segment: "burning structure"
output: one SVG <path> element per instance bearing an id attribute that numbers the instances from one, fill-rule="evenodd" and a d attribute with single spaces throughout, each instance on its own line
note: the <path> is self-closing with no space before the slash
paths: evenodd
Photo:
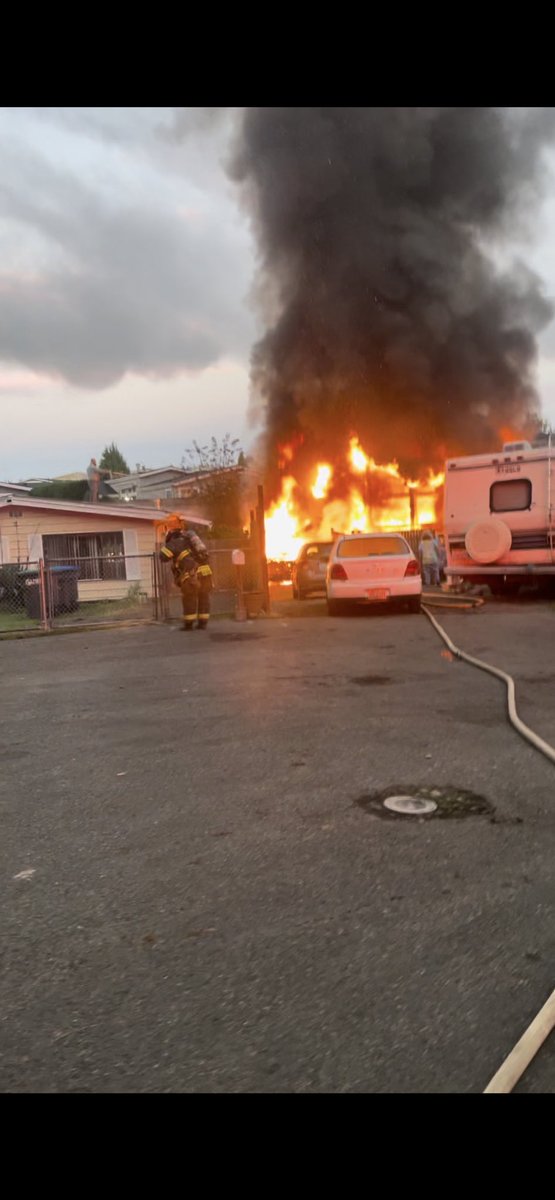
<path id="1" fill-rule="evenodd" d="M 293 560 L 306 539 L 326 540 L 336 531 L 369 531 L 388 528 L 405 529 L 437 523 L 444 479 L 443 473 L 428 472 L 427 478 L 416 480 L 404 479 L 396 462 L 380 465 L 365 453 L 357 437 L 352 435 L 343 461 L 334 466 L 330 463 L 317 462 L 309 476 L 309 486 L 300 486 L 292 473 L 283 475 L 280 495 L 270 506 L 266 516 L 266 545 L 268 558 Z M 288 448 L 284 447 L 285 457 L 286 462 Z"/>
<path id="2" fill-rule="evenodd" d="M 538 278 L 521 263 L 498 265 L 509 231 L 530 217 L 532 201 L 540 194 L 544 168 L 542 151 L 555 123 L 555 111 L 482 108 L 249 108 L 242 111 L 230 173 L 240 182 L 259 246 L 260 264 L 257 293 L 267 330 L 252 354 L 253 414 L 264 421 L 263 448 L 268 499 L 267 540 L 269 556 L 290 557 L 300 538 L 329 537 L 333 529 L 404 527 L 433 523 L 440 514 L 443 463 L 450 455 L 483 451 L 499 444 L 509 428 L 525 437 L 537 422 L 539 406 L 534 386 L 536 336 L 553 315 Z"/>

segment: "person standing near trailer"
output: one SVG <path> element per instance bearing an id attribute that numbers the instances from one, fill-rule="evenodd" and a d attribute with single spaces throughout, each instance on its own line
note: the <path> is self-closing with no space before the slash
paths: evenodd
<path id="1" fill-rule="evenodd" d="M 419 543 L 418 550 L 422 568 L 423 580 L 425 586 L 438 586 L 440 579 L 440 570 L 438 546 L 433 533 L 425 530 Z"/>
<path id="2" fill-rule="evenodd" d="M 447 563 L 447 555 L 444 536 L 440 534 L 435 534 L 435 539 L 438 557 L 439 577 L 440 582 L 446 579 L 445 570 Z"/>

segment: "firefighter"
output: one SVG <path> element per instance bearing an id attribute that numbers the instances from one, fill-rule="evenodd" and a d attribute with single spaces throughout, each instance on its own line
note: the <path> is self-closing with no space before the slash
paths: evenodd
<path id="1" fill-rule="evenodd" d="M 170 529 L 166 536 L 164 545 L 161 550 L 161 559 L 165 562 L 170 562 L 175 583 L 180 589 L 182 595 L 183 613 L 183 631 L 189 631 L 195 628 L 196 620 L 198 629 L 207 629 L 210 613 L 210 594 L 213 585 L 212 572 L 209 562 L 207 549 L 199 537 L 182 522 L 179 527 Z"/>

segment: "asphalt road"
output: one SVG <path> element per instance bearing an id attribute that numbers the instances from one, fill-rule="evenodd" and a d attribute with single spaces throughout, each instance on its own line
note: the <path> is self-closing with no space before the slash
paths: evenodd
<path id="1" fill-rule="evenodd" d="M 372 614 L 350 619 L 328 619 L 321 604 L 286 606 L 277 616 L 244 625 L 218 620 L 206 635 L 155 626 L 0 643 L 3 718 L 0 746 L 1 871 L 0 1090 L 8 1092 L 480 1092 L 554 987 L 555 767 L 520 739 L 506 722 L 504 689 L 493 679 L 449 657 L 424 616 Z M 554 610 L 538 605 L 490 605 L 478 612 L 439 615 L 454 641 L 515 673 L 521 717 L 555 744 Z M 382 820 L 356 802 L 381 789 L 416 785 L 470 789 L 494 805 L 495 817 Z M 555 1090 L 555 1044 L 551 1038 L 518 1088 L 524 1093 Z"/>

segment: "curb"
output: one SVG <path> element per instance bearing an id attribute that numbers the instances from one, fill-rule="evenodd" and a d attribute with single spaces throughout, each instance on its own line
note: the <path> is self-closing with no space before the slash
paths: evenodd
<path id="1" fill-rule="evenodd" d="M 100 630 L 106 630 L 128 628 L 136 628 L 155 625 L 159 625 L 163 623 L 152 619 L 122 621 L 61 626 L 47 630 L 41 629 L 13 631 L 0 633 L 0 641 L 47 637 L 83 632 L 88 633 Z"/>

